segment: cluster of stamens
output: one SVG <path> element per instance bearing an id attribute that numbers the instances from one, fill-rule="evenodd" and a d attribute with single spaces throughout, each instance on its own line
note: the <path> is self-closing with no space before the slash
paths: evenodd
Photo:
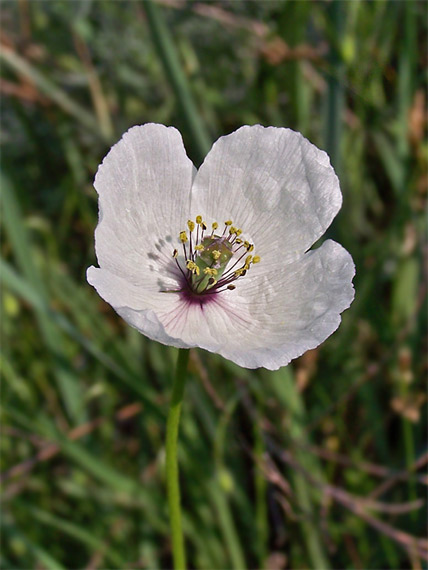
<path id="1" fill-rule="evenodd" d="M 174 249 L 173 257 L 184 279 L 183 288 L 171 292 L 189 292 L 195 295 L 205 295 L 235 289 L 233 282 L 246 274 L 252 265 L 260 262 L 260 256 L 252 254 L 255 246 L 241 237 L 242 230 L 233 226 L 231 219 L 225 222 L 222 234 L 216 233 L 219 227 L 217 222 L 213 222 L 210 232 L 201 216 L 196 216 L 196 221 L 188 220 L 187 225 L 188 230 L 180 231 L 179 238 L 183 251 L 183 257 L 179 255 L 178 249 Z"/>

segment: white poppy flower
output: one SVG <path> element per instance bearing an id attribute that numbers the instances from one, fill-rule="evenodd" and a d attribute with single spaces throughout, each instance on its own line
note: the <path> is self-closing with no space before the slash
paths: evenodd
<path id="1" fill-rule="evenodd" d="M 156 124 L 132 127 L 106 156 L 96 175 L 95 187 L 99 195 L 99 222 L 95 232 L 96 252 L 100 268 L 90 267 L 87 272 L 88 281 L 125 321 L 153 340 L 180 348 L 199 347 L 219 354 L 246 368 L 264 367 L 273 370 L 285 365 L 308 350 L 316 347 L 338 328 L 342 311 L 349 307 L 354 297 L 352 282 L 355 270 L 351 255 L 338 244 L 328 239 L 316 250 L 308 250 L 324 233 L 341 207 L 342 199 L 339 182 L 326 153 L 318 149 L 298 133 L 284 128 L 245 126 L 215 143 L 198 171 L 186 155 L 180 133 L 174 128 Z"/>

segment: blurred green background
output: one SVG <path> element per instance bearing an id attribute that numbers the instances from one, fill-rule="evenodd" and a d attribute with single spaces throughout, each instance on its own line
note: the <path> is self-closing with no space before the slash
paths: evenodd
<path id="1" fill-rule="evenodd" d="M 190 157 L 199 165 L 214 139 L 245 124 L 286 126 L 298 130 L 330 155 L 341 181 L 345 205 L 327 234 L 349 249 L 356 263 L 356 298 L 337 332 L 325 343 L 278 372 L 247 371 L 205 351 L 192 351 L 180 436 L 180 452 L 185 532 L 191 567 L 200 569 L 289 568 L 426 568 L 426 373 L 427 288 L 425 211 L 427 187 L 426 96 L 427 2 L 403 1 L 238 1 L 200 2 L 165 0 L 158 4 L 141 1 L 1 1 L 2 234 L 0 275 L 2 287 L 2 432 L 1 445 L 3 496 L 1 569 L 119 568 L 170 568 L 171 556 L 164 482 L 164 431 L 176 350 L 149 341 L 127 326 L 85 281 L 85 269 L 95 262 L 93 233 L 97 220 L 97 202 L 92 183 L 97 166 L 113 143 L 132 125 L 153 121 L 175 126 L 181 131 Z"/>

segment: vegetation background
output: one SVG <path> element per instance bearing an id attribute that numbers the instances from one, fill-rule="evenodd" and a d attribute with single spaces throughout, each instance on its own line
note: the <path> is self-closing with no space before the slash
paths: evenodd
<path id="1" fill-rule="evenodd" d="M 1 295 L 3 304 L 1 370 L 3 378 L 1 443 L 3 494 L 1 569 L 169 568 L 171 559 L 164 481 L 164 431 L 176 350 L 151 342 L 126 325 L 85 281 L 85 269 L 95 262 L 93 236 L 97 220 L 97 202 L 92 183 L 97 167 L 111 145 L 132 125 L 154 121 L 178 127 L 191 157 L 198 166 L 213 140 L 245 124 L 286 126 L 298 130 L 329 154 L 341 180 L 345 205 L 328 233 L 349 249 L 356 263 L 356 298 L 338 331 L 324 344 L 277 372 L 243 370 L 216 355 L 193 350 L 180 435 L 185 534 L 192 567 L 200 569 L 289 568 L 419 569 L 426 566 L 427 554 L 425 497 L 427 453 L 425 400 L 427 308 L 425 208 L 428 182 L 426 128 L 427 3 L 414 1 L 159 1 L 1 1 L 2 179 Z"/>

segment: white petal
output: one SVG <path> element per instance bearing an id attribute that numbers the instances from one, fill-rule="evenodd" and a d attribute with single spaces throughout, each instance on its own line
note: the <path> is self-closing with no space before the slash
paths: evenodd
<path id="1" fill-rule="evenodd" d="M 88 280 L 105 300 L 131 325 L 150 338 L 165 344 L 183 348 L 196 346 L 219 354 L 246 368 L 264 367 L 273 370 L 285 365 L 308 350 L 319 345 L 336 330 L 340 323 L 340 313 L 350 305 L 354 296 L 352 281 L 355 270 L 351 255 L 337 243 L 327 240 L 319 249 L 307 253 L 302 258 L 271 275 L 240 279 L 236 290 L 219 293 L 214 302 L 202 305 L 186 303 L 177 293 L 162 293 L 137 286 L 106 271 L 92 267 L 88 269 Z"/>
<path id="2" fill-rule="evenodd" d="M 156 265 L 160 272 L 169 261 L 179 233 L 188 216 L 192 181 L 194 168 L 185 151 L 180 133 L 174 128 L 156 124 L 147 124 L 131 128 L 109 152 L 98 170 L 94 184 L 99 196 L 99 223 L 95 232 L 97 257 L 100 267 L 135 283 L 146 280 L 147 265 Z M 154 270 L 151 277 L 156 278 Z"/>
<path id="3" fill-rule="evenodd" d="M 340 323 L 340 313 L 349 307 L 354 297 L 352 279 L 355 273 L 355 268 L 350 254 L 337 243 L 328 240 L 318 249 L 307 253 L 299 260 L 268 276 L 260 276 L 249 279 L 252 268 L 249 275 L 237 282 L 237 289 L 230 294 L 228 302 L 233 306 L 234 313 L 239 315 L 239 319 L 230 319 L 226 343 L 217 351 L 225 357 L 244 367 L 251 368 L 263 367 L 273 370 L 285 365 L 308 350 L 316 347 L 320 344 L 337 329 Z"/>
<path id="4" fill-rule="evenodd" d="M 341 207 L 342 199 L 338 180 L 326 153 L 318 149 L 300 134 L 288 129 L 271 127 L 265 128 L 258 125 L 243 127 L 216 142 L 196 175 L 193 186 L 191 211 L 193 215 L 202 214 L 208 223 L 217 221 L 221 224 L 230 218 L 254 243 L 256 252 L 263 258 L 265 271 L 277 264 L 279 254 L 284 263 L 291 262 L 303 254 L 325 231 Z"/>
<path id="5" fill-rule="evenodd" d="M 176 310 L 179 299 L 176 294 L 159 292 L 157 287 L 143 286 L 132 284 L 129 280 L 122 278 L 107 270 L 93 267 L 87 269 L 87 280 L 97 291 L 100 296 L 113 307 L 118 314 L 129 324 L 151 339 L 165 344 L 183 348 L 189 347 L 180 340 L 169 335 L 158 317 L 158 313 L 167 314 L 172 313 Z"/>
<path id="6" fill-rule="evenodd" d="M 230 330 L 240 318 L 238 313 L 230 306 L 222 295 L 218 296 L 218 300 L 211 304 L 200 305 L 186 302 L 179 294 L 159 292 L 156 288 L 142 287 L 118 276 L 104 269 L 99 269 L 92 266 L 87 271 L 87 280 L 97 291 L 100 296 L 113 307 L 118 314 L 129 324 L 153 340 L 180 348 L 199 347 L 216 353 L 223 344 L 227 344 Z"/>

